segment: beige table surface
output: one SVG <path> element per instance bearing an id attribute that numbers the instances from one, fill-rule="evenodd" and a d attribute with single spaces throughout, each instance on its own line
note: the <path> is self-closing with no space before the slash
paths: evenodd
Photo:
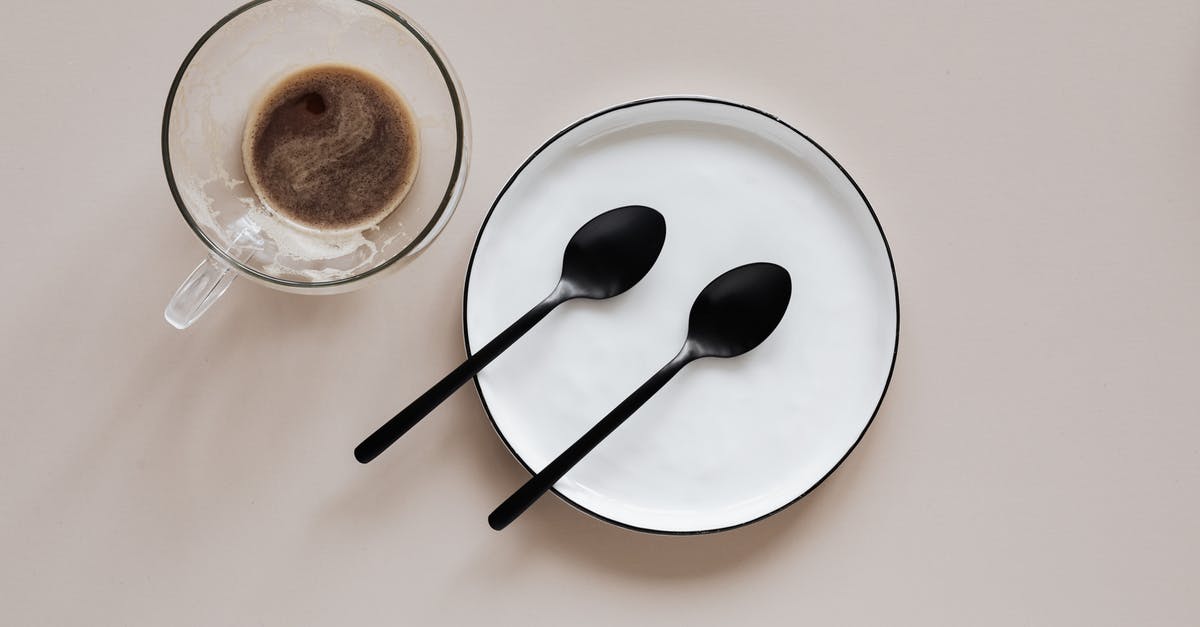
<path id="1" fill-rule="evenodd" d="M 445 2 L 413 0 L 402 7 L 438 37 L 466 85 L 474 122 L 474 157 L 463 203 L 441 239 L 408 269 L 360 293 L 324 298 L 287 295 L 242 282 L 194 328 L 179 333 L 162 322 L 162 305 L 203 252 L 170 200 L 158 153 L 161 106 L 177 64 L 199 34 L 232 7 L 226 2 L 9 2 L 0 21 L 0 101 L 4 295 L 0 316 L 0 625 L 309 625 L 552 624 L 1200 625 L 1200 367 L 1200 4 L 1193 2 Z M 350 450 L 379 421 L 462 359 L 461 285 L 473 238 L 496 191 L 530 151 L 564 124 L 610 103 L 662 93 L 705 93 L 758 105 L 806 131 L 836 154 L 871 198 L 894 249 L 903 300 L 901 351 L 890 394 L 861 446 L 829 481 L 798 505 L 757 525 L 712 537 L 656 537 L 610 528 L 549 497 L 502 534 L 487 528 L 485 515 L 526 476 L 494 436 L 473 390 L 459 392 L 396 453 L 360 467 Z"/>

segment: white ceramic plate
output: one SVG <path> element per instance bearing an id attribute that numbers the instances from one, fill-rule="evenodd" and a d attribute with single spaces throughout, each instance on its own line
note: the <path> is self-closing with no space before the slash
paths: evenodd
<path id="1" fill-rule="evenodd" d="M 607 301 L 571 301 L 558 309 L 476 377 L 478 391 L 501 438 L 526 469 L 540 470 L 675 354 L 685 338 L 689 308 L 702 287 L 722 272 L 747 262 L 770 261 L 786 267 L 793 277 L 790 309 L 773 335 L 755 350 L 737 359 L 706 359 L 691 364 L 555 486 L 555 493 L 583 511 L 630 529 L 667 533 L 702 533 L 740 526 L 771 514 L 800 498 L 831 473 L 862 436 L 878 408 L 891 375 L 898 339 L 898 297 L 890 252 L 871 207 L 847 173 L 817 144 L 773 116 L 742 105 L 701 97 L 665 97 L 626 103 L 590 116 L 566 128 L 536 151 L 501 191 L 480 232 L 468 271 L 464 307 L 468 351 L 472 353 L 550 292 L 559 277 L 564 246 L 575 231 L 597 213 L 623 205 L 644 204 L 659 210 L 667 220 L 667 239 L 659 260 L 645 279 L 627 293 Z"/>

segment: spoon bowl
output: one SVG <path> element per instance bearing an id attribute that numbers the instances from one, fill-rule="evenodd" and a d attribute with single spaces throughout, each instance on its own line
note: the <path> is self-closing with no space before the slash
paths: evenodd
<path id="1" fill-rule="evenodd" d="M 782 319 L 791 297 L 791 280 L 788 272 L 776 264 L 760 262 L 734 268 L 713 280 L 696 299 L 690 313 L 687 346 L 697 357 L 713 357 L 730 358 L 746 353 L 762 343 L 774 330 Z"/>
<path id="2" fill-rule="evenodd" d="M 647 274 L 659 255 L 665 241 L 666 225 L 664 217 L 656 210 L 640 205 L 630 205 L 608 211 L 597 216 L 582 226 L 568 243 L 564 255 L 560 285 L 577 297 L 596 299 L 610 298 L 626 291 L 636 284 Z"/>

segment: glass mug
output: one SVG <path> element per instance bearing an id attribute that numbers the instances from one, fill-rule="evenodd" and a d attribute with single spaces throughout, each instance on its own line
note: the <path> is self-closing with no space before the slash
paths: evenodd
<path id="1" fill-rule="evenodd" d="M 445 225 L 458 202 L 465 183 L 469 153 L 469 119 L 461 86 L 441 51 L 413 21 L 389 6 L 370 0 L 254 0 L 234 10 L 205 33 L 186 56 L 169 90 L 162 127 L 163 160 L 169 188 L 186 222 L 209 249 L 209 255 L 182 284 L 165 309 L 165 319 L 182 330 L 198 319 L 240 274 L 279 290 L 305 294 L 345 292 L 365 285 L 365 280 L 399 267 L 429 245 Z M 283 77 L 304 67 L 332 63 L 362 68 L 386 82 L 407 101 L 420 132 L 419 163 L 415 180 L 398 207 L 379 223 L 360 232 L 333 234 L 301 228 L 275 214 L 255 193 L 245 177 L 241 148 L 246 117 L 258 97 Z"/>

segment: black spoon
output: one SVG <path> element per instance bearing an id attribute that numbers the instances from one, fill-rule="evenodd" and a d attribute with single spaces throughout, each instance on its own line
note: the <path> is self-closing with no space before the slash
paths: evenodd
<path id="1" fill-rule="evenodd" d="M 732 269 L 710 282 L 695 300 L 690 313 L 687 339 L 677 355 L 566 450 L 533 477 L 490 514 L 488 521 L 493 530 L 501 530 L 513 521 L 690 362 L 703 357 L 734 357 L 746 353 L 760 344 L 773 332 L 785 313 L 791 294 L 790 274 L 783 268 L 772 263 L 753 263 Z"/>
<path id="2" fill-rule="evenodd" d="M 644 206 L 632 205 L 610 210 L 597 216 L 582 226 L 569 241 L 564 254 L 561 279 L 548 296 L 357 446 L 353 454 L 360 463 L 366 463 L 375 458 L 478 372 L 527 332 L 557 306 L 571 299 L 606 299 L 623 293 L 639 282 L 655 263 L 665 241 L 665 220 L 658 211 Z"/>

